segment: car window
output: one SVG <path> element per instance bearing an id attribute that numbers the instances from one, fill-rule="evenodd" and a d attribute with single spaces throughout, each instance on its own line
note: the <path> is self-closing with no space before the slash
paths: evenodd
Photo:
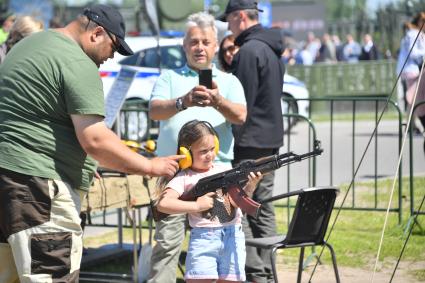
<path id="1" fill-rule="evenodd" d="M 158 68 L 158 57 L 157 48 L 155 47 L 153 48 L 145 49 L 135 53 L 135 54 L 124 59 L 120 61 L 120 65 L 126 65 L 139 67 L 143 67 Z M 186 62 L 185 55 L 182 46 L 178 45 L 173 46 L 166 46 L 160 47 L 161 53 L 161 68 L 170 69 L 174 69 L 182 67 Z"/>

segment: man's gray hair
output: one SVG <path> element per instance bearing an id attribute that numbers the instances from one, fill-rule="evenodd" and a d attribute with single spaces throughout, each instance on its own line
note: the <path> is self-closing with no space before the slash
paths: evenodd
<path id="1" fill-rule="evenodd" d="M 189 15 L 186 24 L 186 34 L 189 29 L 193 27 L 198 27 L 202 29 L 211 28 L 213 29 L 215 36 L 216 40 L 217 38 L 217 28 L 216 28 L 214 20 L 215 20 L 213 16 L 207 13 L 203 12 L 199 12 Z"/>
<path id="2" fill-rule="evenodd" d="M 246 13 L 248 18 L 253 21 L 258 21 L 259 17 L 258 10 L 254 9 L 247 9 L 243 11 L 247 12 Z"/>

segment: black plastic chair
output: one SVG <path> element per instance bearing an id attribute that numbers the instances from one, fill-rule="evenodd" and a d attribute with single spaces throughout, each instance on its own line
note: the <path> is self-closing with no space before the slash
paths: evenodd
<path id="1" fill-rule="evenodd" d="M 289 227 L 287 234 L 270 237 L 246 239 L 246 245 L 264 249 L 271 249 L 271 261 L 273 274 L 275 282 L 278 282 L 275 262 L 276 252 L 278 249 L 291 248 L 301 248 L 299 260 L 297 282 L 301 282 L 304 254 L 305 247 L 318 245 L 328 247 L 331 253 L 336 282 L 340 282 L 335 253 L 331 245 L 324 240 L 329 221 L 339 189 L 331 187 L 318 187 L 299 190 L 292 192 L 276 196 L 262 202 L 264 203 L 290 197 L 291 196 L 298 195 L 297 201 Z"/>

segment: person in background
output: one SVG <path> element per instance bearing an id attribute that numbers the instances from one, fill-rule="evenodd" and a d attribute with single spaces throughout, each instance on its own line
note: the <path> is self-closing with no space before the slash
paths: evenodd
<path id="1" fill-rule="evenodd" d="M 346 42 L 343 47 L 343 59 L 345 62 L 352 63 L 357 63 L 359 59 L 359 57 L 361 53 L 361 47 L 358 42 L 356 42 L 351 34 L 347 34 L 346 37 Z"/>
<path id="2" fill-rule="evenodd" d="M 416 59 L 416 63 L 421 71 L 420 73 L 421 77 L 420 84 L 417 91 L 416 103 L 425 101 L 425 76 L 423 70 L 422 70 L 425 58 L 425 53 L 422 56 Z M 414 25 L 421 31 L 419 38 L 420 42 L 422 48 L 425 48 L 425 12 L 420 12 L 413 18 L 412 23 Z M 421 130 L 424 137 L 424 141 L 423 146 L 424 152 L 425 154 L 425 105 L 423 104 L 417 107 L 414 114 L 416 118 L 417 117 L 422 128 Z M 408 102 L 413 105 L 413 96 L 407 98 Z M 419 77 L 418 80 L 419 83 Z"/>
<path id="3" fill-rule="evenodd" d="M 231 72 L 231 66 L 234 55 L 238 52 L 239 48 L 239 47 L 234 44 L 235 38 L 231 33 L 223 38 L 220 44 L 218 54 L 218 61 L 220 66 L 223 71 L 227 72 Z"/>
<path id="4" fill-rule="evenodd" d="M 14 22 L 16 17 L 13 13 L 9 12 L 3 15 L 0 20 L 1 27 L 0 28 L 0 44 L 4 43 L 6 40 L 9 32 Z"/>
<path id="5" fill-rule="evenodd" d="M 319 37 L 318 39 L 314 33 L 314 32 L 311 31 L 307 33 L 307 39 L 305 48 L 309 51 L 315 63 L 319 50 L 321 46 L 321 41 L 320 43 Z"/>
<path id="6" fill-rule="evenodd" d="M 422 127 L 422 134 L 424 139 L 423 144 L 423 150 L 425 155 L 425 104 L 422 104 L 416 108 L 414 115 L 417 116 L 420 123 Z M 425 101 L 425 75 L 423 71 L 421 73 L 420 85 L 419 83 L 416 101 L 416 105 L 417 103 Z"/>
<path id="7" fill-rule="evenodd" d="M 406 108 L 407 112 L 412 106 L 414 96 L 416 91 L 421 69 L 425 54 L 425 28 L 423 24 L 425 20 L 425 12 L 420 12 L 414 16 L 410 23 L 405 23 L 406 31 L 405 35 L 402 39 L 400 45 L 400 49 L 396 67 L 397 75 L 401 73 L 401 79 L 405 88 L 404 96 L 408 107 Z M 419 129 L 416 125 L 415 119 L 411 122 L 415 123 L 414 126 L 415 132 L 419 133 L 424 129 Z M 425 98 L 423 96 L 423 92 L 418 92 L 417 102 Z M 423 120 L 419 119 L 425 129 L 425 116 Z M 420 117 L 425 115 L 421 115 L 421 110 L 414 114 Z"/>
<path id="8" fill-rule="evenodd" d="M 306 44 L 304 43 L 300 43 L 302 44 L 300 49 L 295 56 L 295 62 L 296 64 L 305 65 L 312 65 L 314 62 L 314 58 L 312 57 L 310 52 L 306 49 Z"/>
<path id="9" fill-rule="evenodd" d="M 92 5 L 64 28 L 39 32 L 26 38 L 13 47 L 0 67 L 0 260 L 0 282 L 78 282 L 82 251 L 82 229 L 79 215 L 82 201 L 91 185 L 98 163 L 104 167 L 124 173 L 155 176 L 173 176 L 179 167 L 177 161 L 183 156 L 176 156 L 148 159 L 134 152 L 121 142 L 118 136 L 106 126 L 104 119 L 105 113 L 103 88 L 98 68 L 106 60 L 113 57 L 116 51 L 125 56 L 134 54 L 124 40 L 125 32 L 124 20 L 118 10 L 106 5 Z"/>
<path id="10" fill-rule="evenodd" d="M 234 125 L 233 131 L 235 139 L 234 156 L 234 165 L 248 159 L 256 159 L 278 153 L 280 148 L 283 144 L 283 124 L 281 104 L 281 97 L 285 67 L 281 60 L 281 55 L 284 49 L 279 29 L 264 29 L 258 21 L 259 10 L 255 1 L 251 0 L 230 0 L 227 5 L 224 14 L 218 18 L 223 21 L 227 21 L 230 29 L 236 38 L 235 42 L 240 48 L 233 60 L 232 67 L 233 72 L 243 85 L 247 102 L 248 115 L 246 122 L 242 125 Z M 276 235 L 276 226 L 274 208 L 271 203 L 263 204 L 258 219 L 248 216 L 243 218 L 243 228 L 247 238 L 267 237 Z M 251 247 L 246 247 L 247 251 L 246 271 L 247 281 L 262 282 L 273 280 L 271 271 L 270 256 L 270 251 L 261 250 Z M 260 203 L 273 195 L 274 179 L 274 172 L 264 176 L 254 193 L 253 200 Z"/>
<path id="11" fill-rule="evenodd" d="M 300 51 L 298 49 L 297 43 L 293 37 L 285 36 L 283 36 L 282 39 L 283 44 L 285 47 L 283 52 L 281 56 L 281 60 L 282 60 L 284 64 L 291 65 L 298 64 L 301 62 L 297 61 L 297 56 Z"/>
<path id="12" fill-rule="evenodd" d="M 407 21 L 402 24 L 403 35 L 400 44 L 399 48 L 397 51 L 397 56 L 396 75 L 399 76 L 400 74 L 400 83 L 398 95 L 399 98 L 402 102 L 404 107 L 404 111 L 407 111 L 409 107 L 407 101 L 406 102 L 407 81 L 404 76 L 405 70 L 405 68 L 408 64 L 408 60 L 405 67 L 404 67 L 403 67 L 405 60 L 406 62 L 408 52 L 409 51 L 403 43 L 409 31 L 413 28 L 411 23 L 409 22 L 411 21 Z"/>
<path id="13" fill-rule="evenodd" d="M 229 165 L 213 163 L 219 144 L 219 138 L 211 125 L 205 121 L 193 120 L 186 123 L 179 132 L 178 145 L 177 150 L 183 147 L 191 151 L 191 161 L 189 167 L 178 172 L 172 180 L 158 188 L 160 195 L 157 206 L 159 211 L 169 214 L 176 214 L 189 213 L 189 223 L 191 228 L 189 246 L 186 258 L 186 267 L 185 278 L 186 282 L 214 282 L 245 281 L 245 275 L 244 268 L 246 256 L 245 249 L 245 239 L 241 224 L 242 213 L 230 195 L 222 189 L 205 194 L 194 201 L 188 201 L 178 200 L 181 195 L 191 190 L 200 179 L 231 169 Z M 261 178 L 261 173 L 255 174 L 250 171 L 249 180 L 242 188 L 248 196 L 252 196 L 258 182 Z"/>
<path id="14" fill-rule="evenodd" d="M 61 20 L 58 16 L 54 17 L 49 21 L 49 28 L 62 28 L 63 26 L 63 24 Z"/>
<path id="15" fill-rule="evenodd" d="M 216 29 L 213 16 L 201 12 L 190 15 L 186 23 L 186 30 L 183 42 L 183 47 L 187 60 L 187 65 L 179 69 L 165 71 L 159 77 L 153 89 L 149 105 L 149 115 L 151 119 L 160 121 L 160 126 L 157 147 L 157 156 L 164 156 L 175 153 L 177 146 L 178 134 L 183 125 L 187 122 L 200 117 L 210 123 L 220 138 L 220 145 L 218 154 L 215 162 L 227 164 L 230 168 L 233 157 L 233 150 L 234 140 L 232 132 L 232 124 L 244 124 L 247 115 L 246 104 L 242 85 L 234 75 L 220 71 L 212 62 L 218 46 Z M 186 215 L 182 214 L 171 215 L 160 221 L 156 221 L 156 229 L 155 236 L 156 244 L 153 249 L 151 260 L 151 268 L 148 283 L 175 283 L 177 266 L 182 244 L 185 236 L 185 229 Z M 200 85 L 198 72 L 202 69 L 212 69 L 212 90 Z"/>
<path id="16" fill-rule="evenodd" d="M 329 63 L 336 62 L 336 51 L 334 43 L 333 43 L 329 34 L 325 33 L 322 37 L 321 44 L 320 49 L 319 47 L 318 55 L 316 59 L 316 62 L 322 62 Z"/>
<path id="17" fill-rule="evenodd" d="M 370 34 L 365 34 L 363 37 L 363 44 L 360 57 L 359 56 L 359 60 L 376 60 L 380 59 L 380 54 L 378 49 L 374 43 Z"/>
<path id="18" fill-rule="evenodd" d="M 14 45 L 27 36 L 33 33 L 37 32 L 42 31 L 44 27 L 43 22 L 37 19 L 30 16 L 21 16 L 17 17 L 11 29 L 5 42 L 0 45 L 0 64 L 3 62 L 6 55 Z"/>
<path id="19" fill-rule="evenodd" d="M 343 45 L 338 35 L 335 34 L 331 36 L 332 41 L 335 47 L 336 60 L 339 61 L 343 61 Z"/>

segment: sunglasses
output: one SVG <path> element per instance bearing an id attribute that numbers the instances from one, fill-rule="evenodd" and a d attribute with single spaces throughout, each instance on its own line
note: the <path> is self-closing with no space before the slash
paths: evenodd
<path id="1" fill-rule="evenodd" d="M 228 52 L 233 53 L 238 47 L 234 45 L 230 45 L 224 48 L 223 49 L 223 53 L 224 53 Z"/>
<path id="2" fill-rule="evenodd" d="M 102 27 L 105 31 L 111 40 L 114 48 L 114 51 L 118 51 L 120 45 L 116 42 L 116 39 L 115 41 L 111 33 L 106 29 Z"/>

